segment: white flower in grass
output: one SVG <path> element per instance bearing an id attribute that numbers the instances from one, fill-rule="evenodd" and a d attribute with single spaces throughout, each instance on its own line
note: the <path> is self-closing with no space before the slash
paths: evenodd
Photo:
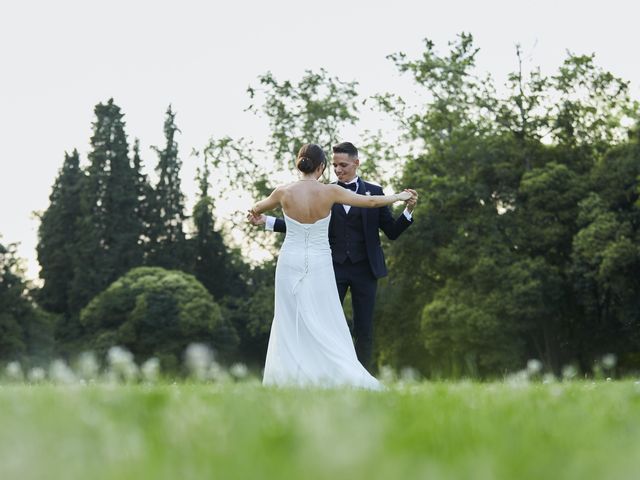
<path id="1" fill-rule="evenodd" d="M 563 379 L 568 380 L 570 380 L 577 376 L 577 369 L 572 365 L 565 365 L 562 369 L 562 375 Z"/>
<path id="2" fill-rule="evenodd" d="M 529 359 L 527 363 L 527 371 L 531 374 L 535 374 L 540 373 L 543 367 L 543 366 L 542 362 L 537 359 Z"/>
<path id="3" fill-rule="evenodd" d="M 530 375 L 535 375 L 539 374 L 542 370 L 543 365 L 541 364 L 543 363 L 536 359 L 530 359 L 527 363 L 527 373 Z"/>
<path id="4" fill-rule="evenodd" d="M 29 382 L 34 383 L 39 383 L 45 380 L 46 378 L 46 373 L 44 369 L 40 367 L 33 367 L 29 372 L 27 377 L 28 377 Z"/>
<path id="5" fill-rule="evenodd" d="M 521 370 L 510 374 L 505 377 L 505 382 L 510 386 L 515 388 L 517 387 L 521 387 L 525 386 L 529 384 L 529 374 L 527 370 Z"/>
<path id="6" fill-rule="evenodd" d="M 160 370 L 160 363 L 158 359 L 154 357 L 148 359 L 142 364 L 141 369 L 142 377 L 144 381 L 150 383 L 154 383 L 158 381 Z"/>
<path id="7" fill-rule="evenodd" d="M 133 354 L 124 348 L 119 346 L 113 346 L 108 350 L 107 357 L 110 366 L 114 366 L 127 364 L 133 362 Z"/>
<path id="8" fill-rule="evenodd" d="M 249 373 L 249 371 L 245 364 L 239 363 L 234 363 L 230 368 L 230 372 L 232 376 L 239 380 L 241 380 L 246 379 Z"/>
<path id="9" fill-rule="evenodd" d="M 400 372 L 400 380 L 405 383 L 414 383 L 419 381 L 420 377 L 419 373 L 415 368 L 411 367 L 403 367 Z"/>
<path id="10" fill-rule="evenodd" d="M 210 365 L 207 373 L 207 377 L 212 380 L 219 383 L 224 383 L 230 381 L 231 378 L 228 372 L 221 366 L 217 362 L 213 361 Z"/>
<path id="11" fill-rule="evenodd" d="M 551 373 L 545 373 L 542 380 L 543 384 L 552 384 L 556 382 L 556 377 Z"/>
<path id="12" fill-rule="evenodd" d="M 5 371 L 8 378 L 13 381 L 22 381 L 24 377 L 23 371 L 21 365 L 18 361 L 12 361 L 7 364 Z"/>
<path id="13" fill-rule="evenodd" d="M 207 376 L 207 372 L 213 360 L 213 355 L 211 349 L 204 344 L 192 343 L 186 349 L 185 357 L 186 365 L 191 375 L 192 376 L 199 380 L 204 380 Z"/>
<path id="14" fill-rule="evenodd" d="M 119 383 L 120 379 L 119 376 L 111 369 L 109 368 L 105 370 L 105 371 L 102 378 L 102 381 L 109 385 L 115 385 Z"/>
<path id="15" fill-rule="evenodd" d="M 617 362 L 617 359 L 615 354 L 607 354 L 602 357 L 602 366 L 606 369 L 611 369 L 615 367 Z"/>
<path id="16" fill-rule="evenodd" d="M 76 382 L 77 380 L 75 375 L 68 365 L 64 361 L 60 359 L 55 359 L 51 364 L 49 368 L 49 376 L 52 381 L 56 383 L 65 384 L 71 384 Z"/>
<path id="17" fill-rule="evenodd" d="M 138 368 L 134 361 L 132 353 L 122 347 L 114 346 L 109 349 L 107 356 L 110 370 L 107 375 L 110 379 L 120 379 L 127 382 L 135 380 L 138 375 Z"/>
<path id="18" fill-rule="evenodd" d="M 390 383 L 395 381 L 397 377 L 395 372 L 392 367 L 391 367 L 387 365 L 384 365 L 380 367 L 379 374 L 379 379 L 384 383 Z"/>
<path id="19" fill-rule="evenodd" d="M 97 378 L 99 370 L 99 364 L 97 358 L 93 352 L 82 352 L 78 358 L 77 367 L 77 372 L 80 377 L 81 378 L 86 381 L 94 380 Z"/>

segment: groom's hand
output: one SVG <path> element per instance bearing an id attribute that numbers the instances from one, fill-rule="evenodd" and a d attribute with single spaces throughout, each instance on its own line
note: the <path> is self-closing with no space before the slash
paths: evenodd
<path id="1" fill-rule="evenodd" d="M 253 225 L 257 226 L 264 225 L 266 221 L 266 216 L 263 214 L 256 215 L 251 210 L 247 215 L 247 220 Z"/>
<path id="2" fill-rule="evenodd" d="M 411 213 L 412 213 L 417 203 L 418 197 L 418 195 L 416 191 L 411 189 L 405 189 L 405 191 L 411 192 L 412 196 L 409 200 L 405 201 L 406 209 Z"/>

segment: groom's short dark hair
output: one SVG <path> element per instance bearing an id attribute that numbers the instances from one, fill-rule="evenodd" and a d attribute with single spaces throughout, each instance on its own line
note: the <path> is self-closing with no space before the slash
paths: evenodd
<path id="1" fill-rule="evenodd" d="M 345 153 L 352 157 L 358 158 L 358 151 L 356 147 L 352 143 L 348 142 L 342 142 L 332 147 L 333 153 Z"/>

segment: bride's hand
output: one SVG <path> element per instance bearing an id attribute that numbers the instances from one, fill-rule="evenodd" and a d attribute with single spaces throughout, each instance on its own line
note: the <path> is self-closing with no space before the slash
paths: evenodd
<path id="1" fill-rule="evenodd" d="M 418 192 L 412 189 L 406 189 L 404 190 L 410 193 L 411 193 L 412 197 L 408 200 L 405 202 L 406 206 L 406 209 L 411 213 L 414 209 L 417 203 L 418 197 Z"/>
<path id="2" fill-rule="evenodd" d="M 412 198 L 413 194 L 408 191 L 405 190 L 405 191 L 396 194 L 396 195 L 398 199 L 397 201 L 406 201 Z"/>
<path id="3" fill-rule="evenodd" d="M 261 214 L 256 214 L 253 210 L 249 210 L 249 211 L 247 215 L 247 221 L 253 225 L 258 226 L 265 224 L 266 220 L 266 216 Z"/>

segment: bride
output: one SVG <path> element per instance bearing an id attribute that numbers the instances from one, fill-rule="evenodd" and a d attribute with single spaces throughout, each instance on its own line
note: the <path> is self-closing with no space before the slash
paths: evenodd
<path id="1" fill-rule="evenodd" d="M 412 193 L 404 192 L 392 195 L 360 195 L 334 184 L 324 184 L 318 181 L 327 165 L 326 157 L 321 147 L 315 144 L 306 144 L 297 152 L 296 167 L 303 174 L 298 181 L 276 188 L 269 197 L 257 203 L 249 212 L 249 219 L 259 217 L 262 213 L 278 206 L 282 207 L 287 228 L 286 236 L 278 257 L 275 278 L 275 310 L 268 346 L 263 381 L 264 385 L 320 386 L 324 387 L 349 386 L 371 389 L 382 389 L 381 384 L 359 363 L 338 295 L 328 237 L 328 230 L 332 204 L 339 203 L 358 207 L 375 208 L 410 199 Z"/>

